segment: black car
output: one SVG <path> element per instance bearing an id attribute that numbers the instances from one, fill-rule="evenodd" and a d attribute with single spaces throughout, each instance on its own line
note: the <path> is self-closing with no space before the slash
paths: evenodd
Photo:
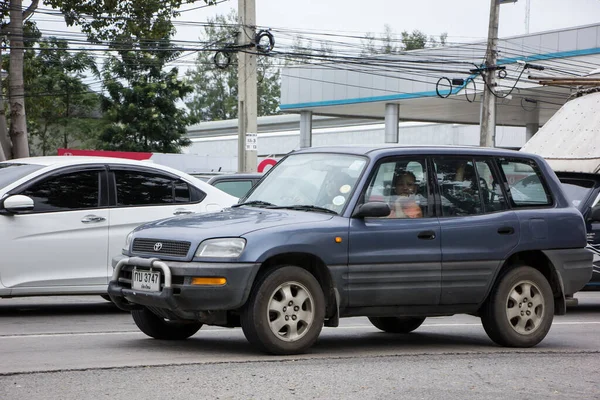
<path id="1" fill-rule="evenodd" d="M 585 218 L 587 231 L 588 247 L 594 254 L 594 265 L 593 274 L 591 280 L 582 290 L 600 290 L 600 174 L 592 174 L 569 172 L 556 172 L 563 186 L 563 190 L 568 198 L 574 206 L 578 208 Z"/>
<path id="2" fill-rule="evenodd" d="M 239 198 L 243 198 L 256 183 L 262 178 L 263 174 L 261 173 L 241 173 L 237 174 L 231 174 L 215 175 L 206 182 L 229 194 Z"/>

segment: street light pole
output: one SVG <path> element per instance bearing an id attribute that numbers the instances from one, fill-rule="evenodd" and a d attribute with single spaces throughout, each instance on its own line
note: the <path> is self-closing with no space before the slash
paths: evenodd
<path id="1" fill-rule="evenodd" d="M 486 56 L 484 72 L 482 76 L 485 81 L 481 106 L 480 125 L 480 147 L 495 147 L 496 114 L 495 77 L 497 58 L 498 30 L 499 20 L 499 8 L 501 0 L 491 0 L 490 16 L 488 36 Z"/>
<path id="2" fill-rule="evenodd" d="M 256 17 L 255 0 L 238 0 L 238 15 L 240 22 L 240 30 L 238 40 L 241 50 L 237 52 L 238 62 L 238 172 L 255 172 L 257 168 L 257 61 L 256 46 L 250 46 L 255 40 Z"/>

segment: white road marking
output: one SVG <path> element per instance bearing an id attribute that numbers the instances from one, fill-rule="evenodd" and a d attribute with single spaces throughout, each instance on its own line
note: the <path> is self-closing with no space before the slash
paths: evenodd
<path id="1" fill-rule="evenodd" d="M 27 338 L 42 338 L 63 337 L 67 336 L 71 337 L 80 336 L 90 336 L 119 335 L 143 335 L 143 333 L 139 331 L 120 331 L 116 332 L 81 332 L 56 333 L 34 334 L 26 334 L 0 335 L 0 340 L 4 339 Z M 424 324 L 420 327 L 426 328 L 441 327 L 455 327 L 482 326 L 481 323 L 442 323 L 438 324 Z M 328 328 L 329 331 L 338 330 L 362 330 L 360 329 L 377 330 L 372 325 L 363 325 L 344 326 L 333 328 Z M 600 321 L 574 321 L 570 322 L 553 322 L 553 325 L 561 325 L 565 326 L 572 325 L 599 325 Z M 241 330 L 233 330 L 229 328 L 225 329 L 215 328 L 210 329 L 204 329 L 200 331 L 200 334 L 232 332 L 241 332 Z"/>

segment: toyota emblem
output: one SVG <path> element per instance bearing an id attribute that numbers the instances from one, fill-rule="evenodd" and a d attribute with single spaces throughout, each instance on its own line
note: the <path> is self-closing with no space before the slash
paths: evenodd
<path id="1" fill-rule="evenodd" d="M 161 242 L 158 242 L 154 244 L 154 251 L 158 252 L 162 249 L 163 245 Z"/>

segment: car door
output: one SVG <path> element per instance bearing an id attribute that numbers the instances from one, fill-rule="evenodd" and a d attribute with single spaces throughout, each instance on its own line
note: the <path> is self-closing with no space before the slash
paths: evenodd
<path id="1" fill-rule="evenodd" d="M 0 269 L 0 279 L 3 285 L 12 289 L 12 294 L 44 294 L 80 293 L 103 290 L 108 282 L 107 259 L 109 213 L 107 208 L 106 183 L 106 174 L 103 166 L 80 166 L 61 170 L 44 175 L 11 191 L 11 195 L 18 194 L 30 197 L 34 202 L 33 210 L 10 215 L 0 215 L 0 228 L 2 263 Z"/>
<path id="2" fill-rule="evenodd" d="M 440 292 L 441 264 L 440 226 L 431 206 L 432 202 L 431 183 L 425 158 L 421 157 L 384 159 L 376 167 L 363 194 L 364 198 L 362 202 L 377 201 L 385 201 L 394 208 L 399 207 L 398 211 L 382 218 L 351 218 L 349 233 L 349 266 L 347 288 L 350 307 L 413 305 L 435 305 L 439 303 Z M 402 196 L 394 193 L 396 180 L 400 177 L 406 178 L 405 184 L 415 186 Z"/>
<path id="3" fill-rule="evenodd" d="M 442 280 L 441 304 L 470 304 L 479 303 L 485 296 L 498 268 L 519 242 L 519 221 L 514 211 L 509 210 L 494 164 L 490 159 L 474 159 L 470 157 L 440 156 L 432 158 L 437 177 L 436 198 L 441 230 Z"/>
<path id="4" fill-rule="evenodd" d="M 202 191 L 173 175 L 155 169 L 130 167 L 110 166 L 111 206 L 110 210 L 109 247 L 109 259 L 121 253 L 127 234 L 136 227 L 147 222 L 182 215 L 205 211 L 201 201 L 207 196 Z"/>

